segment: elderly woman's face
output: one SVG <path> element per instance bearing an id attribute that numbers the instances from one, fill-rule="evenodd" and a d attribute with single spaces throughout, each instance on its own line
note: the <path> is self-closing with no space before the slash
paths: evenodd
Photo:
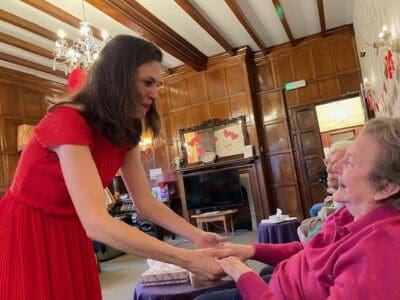
<path id="1" fill-rule="evenodd" d="M 348 148 L 345 157 L 334 165 L 334 169 L 339 175 L 339 187 L 335 195 L 335 200 L 345 204 L 354 217 L 359 218 L 366 214 L 380 204 L 375 197 L 375 191 L 368 179 L 369 174 L 374 165 L 375 159 L 378 159 L 379 147 L 377 140 L 373 137 L 369 135 L 361 134 Z"/>

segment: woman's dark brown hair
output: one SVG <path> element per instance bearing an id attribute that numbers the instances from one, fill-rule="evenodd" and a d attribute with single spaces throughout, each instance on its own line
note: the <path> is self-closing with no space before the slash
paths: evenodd
<path id="1" fill-rule="evenodd" d="M 143 64 L 155 61 L 162 62 L 162 53 L 155 45 L 143 39 L 127 35 L 119 35 L 112 38 L 101 51 L 99 56 L 88 73 L 87 81 L 83 88 L 79 93 L 72 97 L 72 103 L 82 104 L 84 108 L 82 114 L 89 123 L 95 128 L 99 130 L 114 144 L 118 146 L 130 144 L 135 145 L 139 142 L 142 131 L 142 125 L 141 120 L 134 118 L 135 112 L 139 110 L 141 104 L 139 95 L 136 89 L 136 72 L 138 67 Z M 144 121 L 145 127 L 150 129 L 155 137 L 159 134 L 160 126 L 160 119 L 156 109 L 156 105 L 153 100 L 151 107 L 147 113 Z"/>

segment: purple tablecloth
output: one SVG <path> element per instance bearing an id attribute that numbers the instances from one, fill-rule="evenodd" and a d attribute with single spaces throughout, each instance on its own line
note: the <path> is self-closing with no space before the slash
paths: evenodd
<path id="1" fill-rule="evenodd" d="M 258 243 L 271 243 L 275 244 L 282 243 L 286 243 L 294 241 L 299 241 L 297 233 L 297 227 L 301 224 L 297 219 L 292 221 L 287 221 L 279 223 L 274 224 L 264 223 L 260 223 L 258 227 Z"/>
<path id="2" fill-rule="evenodd" d="M 225 281 L 219 285 L 198 287 L 193 287 L 190 282 L 183 284 L 169 285 L 159 286 L 143 287 L 140 279 L 136 283 L 134 295 L 133 300 L 189 300 L 194 298 L 212 289 L 216 289 L 224 287 L 228 287 L 232 288 L 236 286 L 233 281 Z"/>

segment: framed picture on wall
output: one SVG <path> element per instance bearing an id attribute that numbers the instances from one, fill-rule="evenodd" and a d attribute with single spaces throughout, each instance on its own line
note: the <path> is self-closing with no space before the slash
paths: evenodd
<path id="1" fill-rule="evenodd" d="M 178 131 L 181 138 L 182 152 L 186 164 L 192 164 L 200 162 L 202 155 L 207 152 L 215 153 L 216 157 L 220 158 L 237 155 L 243 155 L 245 146 L 248 140 L 245 128 L 246 121 L 245 116 L 241 116 L 232 119 L 220 120 L 215 119 L 206 121 L 197 126 L 181 129 Z"/>

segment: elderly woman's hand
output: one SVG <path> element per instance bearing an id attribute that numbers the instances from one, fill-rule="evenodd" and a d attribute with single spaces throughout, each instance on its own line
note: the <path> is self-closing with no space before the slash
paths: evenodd
<path id="1" fill-rule="evenodd" d="M 252 270 L 246 265 L 238 258 L 233 256 L 232 256 L 221 259 L 217 259 L 217 261 L 219 265 L 228 275 L 232 277 L 232 279 L 236 282 L 238 281 L 241 275 Z"/>
<path id="2" fill-rule="evenodd" d="M 186 250 L 186 255 L 180 258 L 184 260 L 183 267 L 190 271 L 202 279 L 211 280 L 216 280 L 221 278 L 225 275 L 223 271 L 215 259 L 223 258 L 228 256 L 232 254 L 231 249 L 227 248 L 207 248 L 205 249 Z"/>
<path id="3" fill-rule="evenodd" d="M 236 256 L 237 257 L 243 261 L 245 261 L 253 257 L 255 253 L 255 248 L 251 245 L 233 244 L 228 242 L 221 244 L 221 247 L 226 248 L 230 248 L 231 250 L 232 256 Z"/>

